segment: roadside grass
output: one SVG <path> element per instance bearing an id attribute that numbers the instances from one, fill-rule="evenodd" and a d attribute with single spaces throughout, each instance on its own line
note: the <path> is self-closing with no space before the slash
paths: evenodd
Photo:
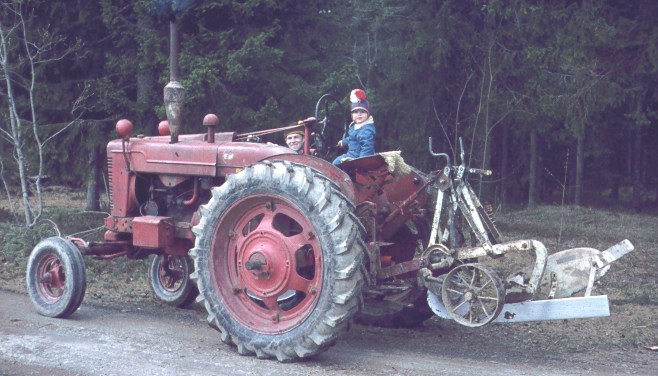
<path id="1" fill-rule="evenodd" d="M 102 240 L 104 231 L 103 220 L 108 214 L 104 212 L 89 212 L 84 210 L 85 204 L 84 192 L 73 191 L 63 187 L 52 187 L 45 191 L 44 199 L 45 203 L 42 218 L 32 229 L 27 229 L 16 222 L 22 218 L 20 213 L 13 215 L 9 210 L 6 200 L 0 202 L 0 288 L 26 293 L 25 276 L 29 255 L 32 249 L 40 240 L 53 236 L 70 236 L 82 238 L 89 241 Z M 111 260 L 101 260 L 86 256 L 85 261 L 87 280 L 87 293 L 85 299 L 109 299 L 119 301 L 132 297 L 148 297 L 150 292 L 146 275 L 150 259 L 142 260 L 132 260 L 122 257 Z"/>
<path id="2" fill-rule="evenodd" d="M 614 263 L 608 273 L 599 282 L 598 293 L 606 293 L 614 304 L 632 303 L 657 305 L 658 301 L 658 293 L 656 265 L 658 265 L 658 216 L 571 206 L 560 207 L 554 206 L 545 206 L 532 210 L 525 210 L 503 213 L 496 219 L 500 229 L 506 239 L 535 239 L 541 241 L 548 249 L 552 253 L 571 248 L 588 247 L 604 250 L 626 238 L 634 245 L 635 250 Z"/>

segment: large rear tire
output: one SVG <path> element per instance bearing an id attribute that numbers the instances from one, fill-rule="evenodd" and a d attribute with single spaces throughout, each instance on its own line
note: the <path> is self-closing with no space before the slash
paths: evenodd
<path id="1" fill-rule="evenodd" d="M 236 345 L 239 354 L 255 354 L 260 358 L 276 357 L 280 361 L 291 361 L 312 356 L 324 350 L 348 329 L 350 321 L 360 308 L 364 279 L 362 263 L 365 247 L 362 240 L 362 228 L 353 213 L 354 207 L 339 191 L 338 187 L 317 171 L 301 165 L 288 162 L 261 162 L 229 177 L 224 185 L 213 189 L 209 203 L 202 207 L 201 221 L 193 230 L 196 236 L 195 248 L 189 253 L 194 258 L 196 272 L 191 275 L 198 285 L 200 299 L 208 312 L 208 323 L 219 330 L 223 342 Z"/>
<path id="2" fill-rule="evenodd" d="M 51 237 L 38 243 L 32 251 L 28 260 L 26 278 L 28 293 L 39 314 L 49 317 L 60 318 L 68 317 L 78 309 L 84 297 L 86 286 L 85 264 L 82 255 L 76 246 L 69 240 L 59 237 Z"/>

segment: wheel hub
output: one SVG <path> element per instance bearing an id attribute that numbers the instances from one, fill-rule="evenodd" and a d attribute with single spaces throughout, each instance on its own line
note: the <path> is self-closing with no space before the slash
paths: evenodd
<path id="1" fill-rule="evenodd" d="M 269 273 L 262 271 L 267 269 L 268 265 L 266 257 L 261 253 L 257 251 L 252 254 L 249 259 L 245 264 L 245 269 L 252 271 L 252 274 L 258 278 L 259 277 L 265 278 L 269 277 Z"/>
<path id="2" fill-rule="evenodd" d="M 239 250 L 240 254 L 238 260 L 238 268 L 243 269 L 242 278 L 246 288 L 254 295 L 261 297 L 275 296 L 283 292 L 290 276 L 290 266 L 291 262 L 290 257 L 292 253 L 285 242 L 281 241 L 280 236 L 269 231 L 255 231 L 247 236 Z"/>
<path id="3" fill-rule="evenodd" d="M 312 313 L 321 293 L 325 266 L 319 237 L 315 233 L 310 214 L 302 210 L 293 202 L 268 193 L 263 195 L 248 195 L 232 203 L 226 208 L 220 209 L 223 213 L 212 226 L 213 230 L 210 247 L 210 280 L 221 300 L 221 304 L 235 320 L 259 333 L 281 333 L 297 326 Z"/>
<path id="4" fill-rule="evenodd" d="M 182 262 L 177 256 L 166 255 L 163 260 L 158 271 L 161 286 L 168 291 L 174 292 L 179 290 L 183 283 L 184 274 Z"/>
<path id="5" fill-rule="evenodd" d="M 53 255 L 50 255 L 43 259 L 39 266 L 40 276 L 39 280 L 40 286 L 39 290 L 44 299 L 50 299 L 60 297 L 63 292 L 65 278 L 61 263 L 57 257 Z"/>

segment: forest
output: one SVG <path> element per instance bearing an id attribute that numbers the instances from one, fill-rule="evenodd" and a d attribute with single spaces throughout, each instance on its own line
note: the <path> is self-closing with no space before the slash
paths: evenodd
<path id="1" fill-rule="evenodd" d="M 187 92 L 182 133 L 203 133 L 202 119 L 207 112 L 219 115 L 221 130 L 242 133 L 287 125 L 314 114 L 317 99 L 328 92 L 340 100 L 333 110 L 341 125 L 348 118 L 349 92 L 357 87 L 366 90 L 377 128 L 377 151 L 400 150 L 406 161 L 424 171 L 441 168 L 428 152 L 428 137 L 432 137 L 435 150 L 458 156 L 461 137 L 469 165 L 494 170 L 493 175 L 473 184 L 482 196 L 498 206 L 552 204 L 616 206 L 644 212 L 658 207 L 658 126 L 658 1 L 572 0 L 541 1 L 525 0 L 371 0 L 242 0 L 237 1 L 166 0 L 71 0 L 64 2 L 41 0 L 0 0 L 0 171 L 2 200 L 18 200 L 33 184 L 63 185 L 82 190 L 103 186 L 105 144 L 118 136 L 113 129 L 118 119 L 131 119 L 138 134 L 155 135 L 159 121 L 165 118 L 162 90 L 169 79 L 169 22 L 176 21 L 180 32 L 180 79 Z M 334 144 L 342 132 L 335 129 L 326 142 Z"/>

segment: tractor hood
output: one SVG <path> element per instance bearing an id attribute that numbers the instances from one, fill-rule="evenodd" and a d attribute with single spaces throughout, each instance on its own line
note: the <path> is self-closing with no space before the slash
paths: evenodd
<path id="1" fill-rule="evenodd" d="M 123 170 L 129 169 L 134 172 L 199 176 L 221 176 L 233 173 L 255 162 L 278 155 L 295 154 L 289 148 L 271 144 L 233 141 L 235 133 L 216 133 L 215 143 L 208 143 L 205 139 L 205 134 L 195 135 L 181 135 L 178 143 L 171 144 L 168 136 L 140 137 L 132 137 L 125 141 L 121 140 L 114 140 L 108 143 L 107 150 L 108 159 L 113 167 L 123 166 Z"/>

